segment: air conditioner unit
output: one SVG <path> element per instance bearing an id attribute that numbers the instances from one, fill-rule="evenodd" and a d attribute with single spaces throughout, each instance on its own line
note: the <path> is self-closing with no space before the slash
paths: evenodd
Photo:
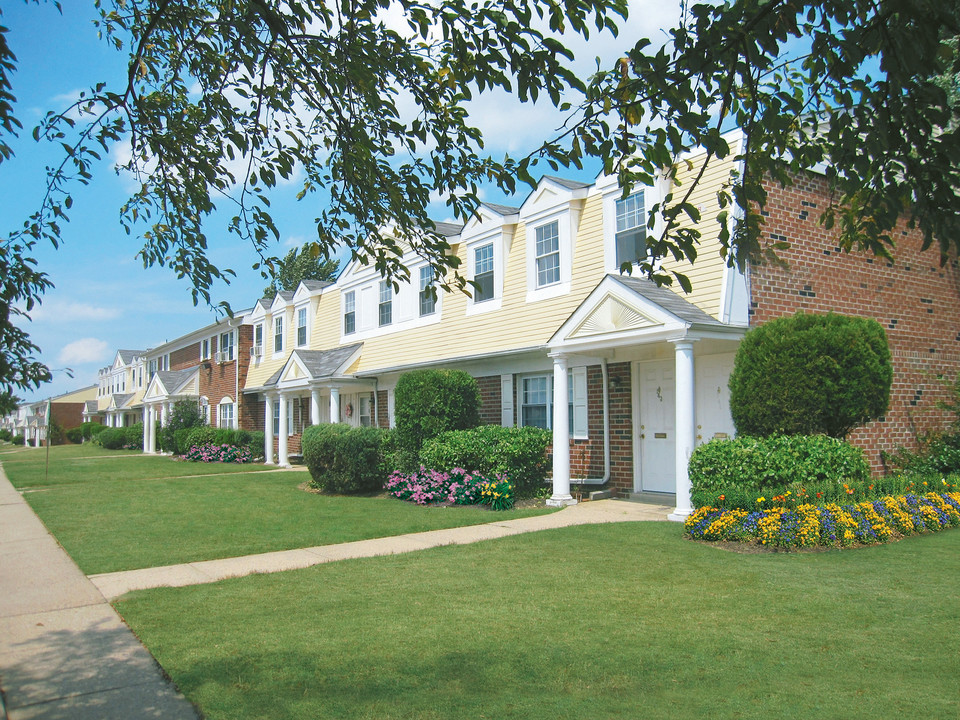
<path id="1" fill-rule="evenodd" d="M 258 358 L 262 357 L 263 353 L 263 349 L 262 345 L 255 345 L 250 348 L 250 355 L 254 358 Z"/>
<path id="2" fill-rule="evenodd" d="M 216 352 L 214 355 L 215 362 L 219 364 L 224 363 L 228 361 L 228 354 L 224 352 Z"/>

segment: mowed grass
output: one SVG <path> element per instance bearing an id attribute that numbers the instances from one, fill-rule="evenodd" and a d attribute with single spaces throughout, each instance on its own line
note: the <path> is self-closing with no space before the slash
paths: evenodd
<path id="1" fill-rule="evenodd" d="M 323 545 L 509 519 L 550 512 L 542 508 L 497 513 L 476 507 L 420 507 L 385 497 L 320 496 L 298 488 L 310 478 L 306 470 L 264 472 L 264 466 L 179 462 L 166 457 L 117 455 L 92 447 L 52 447 L 49 480 L 45 481 L 43 450 L 0 455 L 4 471 L 48 528 L 85 573 L 92 574 Z"/>
<path id="2" fill-rule="evenodd" d="M 404 555 L 334 563 L 299 571 L 235 579 L 211 585 L 138 592 L 115 605 L 187 697 L 211 720 L 306 718 L 388 719 L 511 718 L 555 720 L 559 718 L 957 718 L 960 707 L 959 602 L 960 532 L 953 530 L 872 548 L 825 552 L 740 555 L 682 540 L 680 526 L 672 523 L 628 523 L 547 531 L 465 546 L 440 548 Z"/>

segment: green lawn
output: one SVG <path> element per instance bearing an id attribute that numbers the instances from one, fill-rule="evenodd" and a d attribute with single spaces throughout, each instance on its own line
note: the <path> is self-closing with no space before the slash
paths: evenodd
<path id="1" fill-rule="evenodd" d="M 49 481 L 44 479 L 44 450 L 0 453 L 0 462 L 14 486 L 24 490 L 25 499 L 85 573 L 92 574 L 329 544 L 496 521 L 550 512 L 541 508 L 497 513 L 476 507 L 426 508 L 384 497 L 319 496 L 297 489 L 310 478 L 306 471 L 266 472 L 263 465 L 231 465 L 179 462 L 166 457 L 120 455 L 91 446 L 52 447 Z"/>
<path id="2" fill-rule="evenodd" d="M 960 568 L 960 531 L 953 530 L 868 549 L 807 553 L 738 555 L 680 539 L 681 526 L 662 522 L 569 528 L 405 555 L 335 563 L 298 571 L 235 579 L 211 585 L 138 592 L 117 603 L 118 609 L 184 693 L 212 720 L 312 718 L 659 718 L 956 718 L 960 709 L 960 604 L 956 601 Z"/>

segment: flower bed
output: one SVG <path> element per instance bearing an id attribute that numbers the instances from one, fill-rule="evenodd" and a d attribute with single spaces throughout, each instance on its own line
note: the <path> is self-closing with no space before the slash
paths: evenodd
<path id="1" fill-rule="evenodd" d="M 686 520 L 685 531 L 694 540 L 756 542 L 765 546 L 789 548 L 824 546 L 842 547 L 857 544 L 875 544 L 917 533 L 933 532 L 960 525 L 960 492 L 934 493 L 908 494 L 845 505 L 830 502 L 824 505 L 802 504 L 796 507 L 776 507 L 754 511 L 738 509 L 726 510 L 714 507 L 700 507 Z"/>
<path id="2" fill-rule="evenodd" d="M 391 496 L 421 505 L 438 504 L 468 505 L 475 504 L 485 504 L 496 510 L 510 509 L 514 503 L 513 486 L 502 475 L 491 479 L 475 473 L 471 473 L 461 468 L 456 468 L 448 472 L 440 472 L 422 467 L 417 471 L 408 474 L 396 472 L 389 477 L 384 488 Z"/>
<path id="3" fill-rule="evenodd" d="M 249 463 L 253 461 L 253 456 L 250 450 L 233 445 L 226 445 L 204 444 L 197 446 L 192 446 L 184 455 L 185 460 L 197 462 Z"/>

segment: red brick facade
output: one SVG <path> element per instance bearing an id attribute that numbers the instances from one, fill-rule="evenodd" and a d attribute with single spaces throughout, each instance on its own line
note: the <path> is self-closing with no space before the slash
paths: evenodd
<path id="1" fill-rule="evenodd" d="M 864 253 L 843 253 L 835 242 L 835 233 L 824 229 L 817 220 L 827 201 L 828 188 L 824 178 L 810 176 L 788 189 L 770 183 L 764 235 L 772 240 L 784 239 L 791 246 L 778 254 L 789 264 L 785 269 L 768 263 L 751 267 L 749 277 L 751 301 L 750 326 L 801 310 L 812 312 L 834 312 L 876 318 L 887 332 L 894 366 L 894 374 L 889 411 L 883 419 L 856 430 L 849 439 L 864 449 L 875 472 L 882 471 L 881 453 L 901 446 L 914 447 L 918 431 L 942 426 L 946 418 L 934 408 L 936 400 L 944 395 L 939 377 L 953 379 L 960 369 L 960 275 L 955 256 L 942 268 L 936 250 L 921 251 L 918 233 L 903 228 L 896 238 L 895 263 Z"/>
<path id="2" fill-rule="evenodd" d="M 502 384 L 500 375 L 495 375 L 476 378 L 481 400 L 479 413 L 481 425 L 500 425 L 502 420 L 501 400 L 502 396 Z"/>

